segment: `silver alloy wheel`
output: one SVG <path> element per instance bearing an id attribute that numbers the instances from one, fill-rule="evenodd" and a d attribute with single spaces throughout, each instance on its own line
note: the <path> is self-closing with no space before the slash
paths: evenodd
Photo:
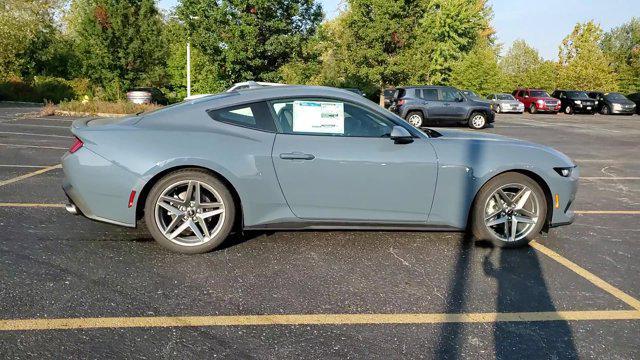
<path id="1" fill-rule="evenodd" d="M 528 187 L 522 184 L 513 183 L 502 186 L 493 192 L 486 202 L 484 208 L 484 220 L 486 228 L 501 240 L 507 242 L 513 242 L 521 239 L 529 235 L 539 221 L 540 215 L 539 201 L 535 192 Z"/>
<path id="2" fill-rule="evenodd" d="M 566 106 L 568 107 L 565 107 L 565 113 L 567 114 L 571 114 L 571 110 L 570 106 Z"/>
<path id="3" fill-rule="evenodd" d="M 225 221 L 225 207 L 222 198 L 216 190 L 206 183 L 195 180 L 183 180 L 169 186 L 161 193 L 155 205 L 155 221 L 159 229 L 167 239 L 181 246 L 197 246 L 208 242 L 217 235 Z"/>
<path id="4" fill-rule="evenodd" d="M 499 113 L 503 112 L 502 111 L 501 105 L 499 103 L 496 108 L 496 112 Z"/>
<path id="5" fill-rule="evenodd" d="M 418 128 L 419 127 L 422 125 L 422 118 L 417 114 L 412 114 L 407 120 L 411 125 Z"/>
<path id="6" fill-rule="evenodd" d="M 480 114 L 475 114 L 472 119 L 472 123 L 473 127 L 478 129 L 484 127 L 485 125 L 486 120 L 484 116 Z"/>

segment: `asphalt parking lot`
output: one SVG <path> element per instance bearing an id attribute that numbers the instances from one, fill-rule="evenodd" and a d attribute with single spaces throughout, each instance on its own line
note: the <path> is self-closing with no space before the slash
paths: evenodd
<path id="1" fill-rule="evenodd" d="M 60 187 L 62 176 L 59 159 L 73 141 L 69 129 L 72 117 L 35 117 L 36 108 L 1 105 L 0 118 L 0 358 L 116 357 L 121 358 L 304 358 L 595 358 L 631 359 L 640 357 L 640 146 L 640 116 L 625 117 L 593 115 L 498 115 L 494 128 L 482 130 L 550 145 L 568 154 L 581 168 L 581 180 L 575 207 L 579 212 L 574 225 L 554 229 L 527 249 L 503 250 L 471 242 L 460 233 L 368 232 L 292 232 L 254 233 L 235 237 L 210 254 L 191 256 L 169 253 L 156 245 L 143 227 L 133 231 L 68 215 L 62 207 L 66 199 Z"/>

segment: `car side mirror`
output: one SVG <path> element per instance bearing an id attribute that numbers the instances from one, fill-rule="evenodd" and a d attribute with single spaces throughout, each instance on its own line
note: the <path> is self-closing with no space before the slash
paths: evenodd
<path id="1" fill-rule="evenodd" d="M 397 125 L 393 127 L 391 132 L 390 137 L 394 142 L 396 144 L 406 144 L 414 142 L 413 137 L 408 130 L 403 127 Z"/>
<path id="2" fill-rule="evenodd" d="M 455 100 L 457 100 L 457 102 L 461 102 L 465 101 L 465 98 L 463 97 L 459 97 Z"/>

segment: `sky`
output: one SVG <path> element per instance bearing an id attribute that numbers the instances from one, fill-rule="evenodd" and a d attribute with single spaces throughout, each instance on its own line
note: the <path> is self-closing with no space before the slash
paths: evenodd
<path id="1" fill-rule="evenodd" d="M 493 7 L 494 16 L 492 22 L 499 43 L 503 44 L 503 52 L 507 50 L 514 40 L 523 39 L 530 45 L 537 49 L 542 57 L 549 60 L 557 59 L 559 45 L 565 37 L 570 33 L 577 22 L 583 22 L 594 19 L 605 31 L 621 25 L 634 17 L 640 17 L 640 0 L 526 0 L 489 0 L 489 4 Z M 338 13 L 340 4 L 344 0 L 318 0 L 323 6 L 327 18 L 332 18 Z M 161 8 L 168 9 L 175 5 L 178 0 L 158 0 Z"/>

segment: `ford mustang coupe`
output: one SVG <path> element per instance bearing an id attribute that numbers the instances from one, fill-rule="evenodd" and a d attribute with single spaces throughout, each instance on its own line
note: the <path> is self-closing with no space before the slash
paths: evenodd
<path id="1" fill-rule="evenodd" d="M 140 115 L 117 119 L 83 119 L 75 121 L 72 126 L 75 142 L 63 157 L 64 179 L 63 188 L 70 201 L 66 210 L 95 220 L 131 227 L 142 219 L 157 242 L 168 249 L 183 253 L 201 253 L 215 249 L 232 231 L 318 229 L 447 230 L 470 231 L 476 239 L 487 240 L 504 247 L 523 246 L 548 227 L 572 223 L 574 216 L 571 206 L 577 189 L 578 169 L 568 157 L 548 147 L 495 135 L 448 130 L 418 130 L 387 110 L 352 92 L 326 87 L 284 86 L 235 91 L 199 98 Z"/>

